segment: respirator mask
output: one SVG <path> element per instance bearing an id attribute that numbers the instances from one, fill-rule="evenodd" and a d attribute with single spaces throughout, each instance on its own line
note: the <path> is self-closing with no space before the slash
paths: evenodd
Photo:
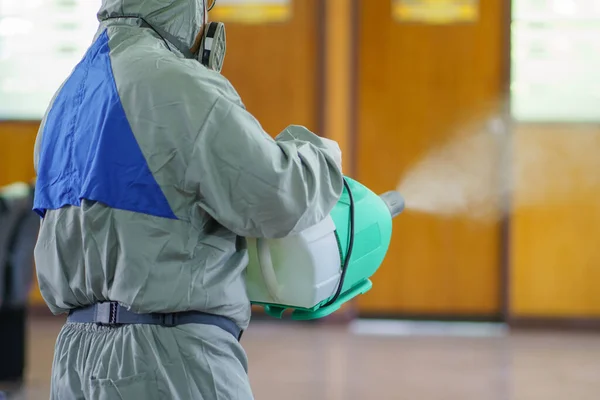
<path id="1" fill-rule="evenodd" d="M 215 5 L 217 0 L 214 0 L 208 5 L 209 0 L 202 0 L 204 3 L 204 19 L 202 29 L 191 49 L 182 47 L 180 40 L 168 32 L 151 24 L 143 18 L 137 15 L 123 15 L 105 18 L 107 20 L 124 18 L 129 19 L 135 19 L 140 21 L 140 26 L 146 27 L 152 29 L 165 43 L 166 47 L 172 50 L 169 41 L 174 44 L 179 43 L 178 50 L 187 58 L 195 58 L 203 65 L 208 68 L 219 73 L 222 71 L 226 50 L 226 40 L 225 25 L 220 22 L 208 22 L 208 13 Z"/>
<path id="2" fill-rule="evenodd" d="M 205 0 L 205 18 L 201 40 L 197 53 L 197 59 L 201 64 L 210 69 L 220 73 L 222 69 L 226 52 L 226 38 L 225 25 L 220 22 L 208 22 L 208 13 L 215 5 L 217 0 L 213 0 L 209 7 L 206 3 L 211 0 Z"/>

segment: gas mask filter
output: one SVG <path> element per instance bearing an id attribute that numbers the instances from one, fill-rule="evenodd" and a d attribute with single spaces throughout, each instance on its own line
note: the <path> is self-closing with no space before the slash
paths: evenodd
<path id="1" fill-rule="evenodd" d="M 203 36 L 198 55 L 198 61 L 206 67 L 220 73 L 223 67 L 226 50 L 226 38 L 225 25 L 220 22 L 210 22 L 205 27 Z"/>

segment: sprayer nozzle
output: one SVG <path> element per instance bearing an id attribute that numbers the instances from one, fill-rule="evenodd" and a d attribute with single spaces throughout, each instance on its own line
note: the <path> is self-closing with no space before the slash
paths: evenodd
<path id="1" fill-rule="evenodd" d="M 405 206 L 405 202 L 403 196 L 399 192 L 395 191 L 390 191 L 379 196 L 386 203 L 391 215 L 393 219 L 400 214 L 404 210 Z"/>

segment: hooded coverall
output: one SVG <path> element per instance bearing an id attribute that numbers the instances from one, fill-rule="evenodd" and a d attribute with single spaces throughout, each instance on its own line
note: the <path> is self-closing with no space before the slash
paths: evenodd
<path id="1" fill-rule="evenodd" d="M 227 79 L 183 54 L 193 43 L 204 21 L 203 0 L 104 0 L 98 15 L 101 24 L 91 46 L 53 98 L 39 130 L 35 152 L 37 180 L 34 210 L 43 218 L 35 253 L 38 280 L 43 297 L 53 313 L 59 314 L 100 302 L 114 301 L 136 313 L 167 313 L 195 310 L 227 317 L 245 330 L 250 320 L 250 304 L 245 289 L 244 274 L 247 263 L 246 237 L 279 238 L 298 232 L 325 219 L 340 197 L 344 186 L 338 145 L 299 126 L 289 126 L 273 140 L 248 111 Z M 139 325 L 110 326 L 67 322 L 57 338 L 52 374 L 51 399 L 207 399 L 252 399 L 245 353 L 237 339 L 217 326 L 193 324 L 175 326 Z"/>

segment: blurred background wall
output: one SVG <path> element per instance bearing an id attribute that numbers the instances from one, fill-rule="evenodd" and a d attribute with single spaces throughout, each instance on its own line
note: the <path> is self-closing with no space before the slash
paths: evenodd
<path id="1" fill-rule="evenodd" d="M 454 128 L 477 115 L 485 114 L 504 121 L 514 154 L 526 143 L 562 148 L 578 138 L 583 125 L 587 135 L 600 136 L 598 126 L 589 121 L 547 122 L 520 122 L 510 116 L 511 74 L 515 51 L 510 39 L 515 13 L 507 0 L 455 1 L 456 15 L 422 15 L 407 2 L 387 0 L 294 0 L 274 2 L 258 11 L 256 4 L 244 10 L 223 0 L 211 17 L 228 23 L 228 53 L 224 73 L 236 87 L 247 107 L 273 136 L 290 124 L 300 124 L 338 141 L 343 149 L 345 171 L 377 192 L 394 189 L 401 177 L 428 149 L 448 138 Z M 508 217 L 496 223 L 483 224 L 461 217 L 447 218 L 410 212 L 395 221 L 393 244 L 386 261 L 374 279 L 374 289 L 354 303 L 355 312 L 368 316 L 495 320 L 521 324 L 600 324 L 600 292 L 595 288 L 600 279 L 600 247 L 596 243 L 600 233 L 600 190 L 565 193 L 567 200 L 557 204 L 514 208 Z M 0 185 L 34 177 L 32 153 L 39 120 L 6 116 L 0 122 Z M 571 177 L 576 183 L 581 160 L 574 156 L 540 167 L 548 171 L 573 171 Z M 519 181 L 513 196 L 516 201 L 529 182 Z M 38 290 L 32 291 L 32 305 L 42 305 Z M 0 0 L 0 11 L 8 0 Z M 41 61 L 33 55 L 29 62 Z"/>

